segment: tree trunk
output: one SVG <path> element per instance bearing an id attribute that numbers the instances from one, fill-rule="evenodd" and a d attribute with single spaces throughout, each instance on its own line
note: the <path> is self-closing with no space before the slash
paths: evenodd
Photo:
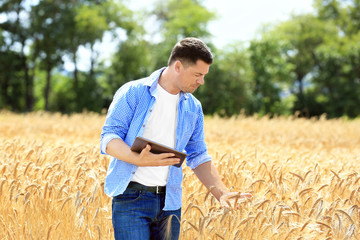
<path id="1" fill-rule="evenodd" d="M 79 104 L 81 103 L 80 99 L 79 84 L 78 72 L 77 63 L 77 57 L 76 50 L 73 54 L 74 71 L 73 75 L 74 79 L 74 84 L 75 100 L 76 103 L 75 108 L 76 111 L 80 111 L 81 106 L 80 108 Z"/>
<path id="2" fill-rule="evenodd" d="M 6 109 L 7 108 L 9 103 L 8 88 L 9 78 L 7 73 L 4 77 L 3 82 L 1 88 L 1 92 L 3 101 L 3 105 Z"/>
<path id="3" fill-rule="evenodd" d="M 92 81 L 94 78 L 94 69 L 97 56 L 98 58 L 98 54 L 93 48 L 93 44 L 91 47 L 91 60 L 90 69 L 89 76 Z"/>
<path id="4" fill-rule="evenodd" d="M 78 76 L 77 59 L 77 55 L 75 51 L 73 54 L 73 60 L 75 68 L 74 69 L 74 88 L 76 96 L 76 99 L 78 99 L 79 91 L 79 83 Z"/>
<path id="5" fill-rule="evenodd" d="M 47 65 L 47 70 L 46 85 L 44 94 L 45 100 L 45 111 L 48 111 L 49 109 L 49 95 L 51 87 L 51 65 L 49 62 Z"/>
<path id="6" fill-rule="evenodd" d="M 303 113 L 308 110 L 304 109 L 306 108 L 305 103 L 304 95 L 304 91 L 303 87 L 304 88 L 303 84 L 304 76 L 303 74 L 298 74 L 298 84 L 299 82 L 298 91 L 299 91 L 298 95 L 298 99 L 300 104 L 300 108 L 299 110 Z"/>
<path id="7" fill-rule="evenodd" d="M 29 68 L 27 63 L 27 59 L 24 52 L 25 43 L 25 39 L 23 39 L 22 44 L 22 63 L 24 71 L 25 85 L 25 95 L 26 111 L 30 112 L 31 111 L 33 110 L 34 97 L 33 96 L 33 78 L 30 77 L 29 72 Z"/>
<path id="8" fill-rule="evenodd" d="M 299 81 L 299 100 L 301 104 L 302 109 L 304 106 L 304 100 L 303 85 L 303 78 L 300 78 Z"/>

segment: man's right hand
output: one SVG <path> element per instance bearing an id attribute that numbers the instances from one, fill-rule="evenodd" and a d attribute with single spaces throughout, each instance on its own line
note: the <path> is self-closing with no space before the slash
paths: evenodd
<path id="1" fill-rule="evenodd" d="M 129 163 L 133 164 L 137 166 L 145 167 L 154 166 L 168 166 L 180 163 L 180 159 L 175 157 L 174 153 L 167 153 L 155 154 L 150 152 L 152 146 L 148 145 L 139 153 L 133 152 L 127 144 L 121 139 L 116 138 L 111 140 L 108 144 L 106 149 L 106 153 L 116 158 Z"/>
<path id="2" fill-rule="evenodd" d="M 172 165 L 180 163 L 180 159 L 175 157 L 174 158 L 175 154 L 173 153 L 165 153 L 155 154 L 151 152 L 151 146 L 148 144 L 141 152 L 138 159 L 135 164 L 135 165 L 143 167 L 152 166 L 165 166 Z"/>

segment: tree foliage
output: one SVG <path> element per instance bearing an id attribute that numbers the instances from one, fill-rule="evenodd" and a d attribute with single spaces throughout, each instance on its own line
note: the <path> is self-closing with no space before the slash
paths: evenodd
<path id="1" fill-rule="evenodd" d="M 243 44 L 237 44 L 229 45 L 220 52 L 215 50 L 215 61 L 211 67 L 209 72 L 205 79 L 205 84 L 199 88 L 195 94 L 201 101 L 205 112 L 216 113 L 221 116 L 228 116 L 240 114 L 241 111 L 245 111 L 245 113 L 250 114 L 252 110 L 250 104 L 252 86 L 251 77 L 251 72 L 248 70 L 250 66 L 249 56 L 245 50 Z"/>
<path id="2" fill-rule="evenodd" d="M 204 7 L 203 1 L 195 0 L 170 0 L 164 1 L 160 0 L 155 3 L 155 8 L 152 13 L 158 21 L 159 28 L 158 31 L 161 35 L 161 41 L 154 44 L 152 55 L 154 56 L 155 64 L 155 68 L 158 68 L 167 65 L 167 61 L 172 48 L 176 42 L 185 37 L 195 37 L 202 38 L 206 43 L 210 34 L 207 28 L 208 23 L 215 18 L 215 14 Z"/>
<path id="3" fill-rule="evenodd" d="M 2 0 L 0 4 L 0 15 L 4 20 L 0 24 L 0 107 L 20 112 L 42 109 L 67 113 L 87 110 L 99 112 L 108 107 L 114 93 L 125 82 L 147 76 L 156 69 L 166 66 L 170 51 L 175 43 L 182 38 L 191 36 L 203 39 L 213 51 L 215 58 L 204 84 L 195 93 L 202 103 L 205 114 L 218 114 L 222 116 L 230 116 L 242 113 L 266 115 L 300 113 L 301 116 L 318 116 L 325 113 L 330 117 L 357 117 L 360 113 L 360 20 L 360 0 L 314 0 L 315 13 L 309 14 L 293 15 L 289 20 L 274 24 L 264 30 L 259 37 L 248 42 L 234 42 L 222 47 L 214 46 L 208 24 L 217 18 L 216 12 L 207 9 L 203 0 L 173 0 L 157 1 L 148 9 L 140 11 L 131 11 L 127 6 L 128 1 L 102 0 L 93 1 L 85 0 L 64 1 L 44 0 L 35 1 L 23 0 Z M 118 44 L 113 50 L 108 46 L 98 48 L 104 41 L 104 36 L 110 36 Z M 81 69 L 80 54 L 85 49 L 89 55 L 87 70 Z M 104 50 L 113 52 L 112 58 L 107 59 L 98 58 Z"/>

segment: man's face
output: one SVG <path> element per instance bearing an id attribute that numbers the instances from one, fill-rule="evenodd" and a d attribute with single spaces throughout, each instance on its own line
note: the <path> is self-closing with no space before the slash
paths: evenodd
<path id="1" fill-rule="evenodd" d="M 204 84 L 204 78 L 207 73 L 208 73 L 210 65 L 201 60 L 198 60 L 195 65 L 184 65 L 180 62 L 181 63 L 179 68 L 178 77 L 178 81 L 177 83 L 180 90 L 187 93 L 193 93 L 199 86 Z"/>

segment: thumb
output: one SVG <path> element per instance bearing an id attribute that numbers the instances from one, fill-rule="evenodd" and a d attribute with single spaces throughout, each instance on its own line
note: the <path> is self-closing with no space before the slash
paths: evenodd
<path id="1" fill-rule="evenodd" d="M 145 155 L 149 154 L 149 153 L 151 149 L 151 147 L 148 143 L 145 147 L 145 148 L 142 149 L 140 153 L 140 155 L 144 156 Z"/>
<path id="2" fill-rule="evenodd" d="M 148 153 L 149 151 L 150 153 L 151 147 L 148 143 L 145 148 L 145 149 Z"/>

